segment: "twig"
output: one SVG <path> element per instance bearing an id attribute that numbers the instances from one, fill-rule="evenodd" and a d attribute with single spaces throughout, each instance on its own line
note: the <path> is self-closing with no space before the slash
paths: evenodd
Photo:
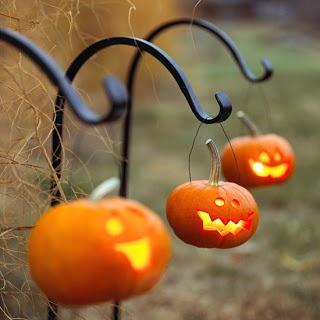
<path id="1" fill-rule="evenodd" d="M 2 237 L 11 232 L 16 231 L 21 231 L 28 230 L 34 228 L 34 226 L 20 226 L 18 227 L 9 227 L 0 229 L 0 237 Z"/>

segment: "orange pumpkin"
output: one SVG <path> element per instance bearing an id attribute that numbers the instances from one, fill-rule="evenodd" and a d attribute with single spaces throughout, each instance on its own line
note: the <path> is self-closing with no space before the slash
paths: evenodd
<path id="1" fill-rule="evenodd" d="M 93 201 L 86 199 L 69 202 L 50 208 L 48 212 L 40 218 L 30 237 L 28 254 L 31 274 L 34 280 L 49 299 L 57 303 L 68 305 L 83 305 L 112 300 L 122 300 L 149 290 L 159 281 L 167 266 L 171 252 L 169 235 L 164 225 L 154 212 L 134 201 L 116 197 L 98 201 Z"/>
<path id="2" fill-rule="evenodd" d="M 250 192 L 238 185 L 233 183 L 219 181 L 220 165 L 220 161 L 218 152 L 211 139 L 206 142 L 210 149 L 212 156 L 212 168 L 209 180 L 203 180 L 188 182 L 177 187 L 170 194 L 167 201 L 167 218 L 176 235 L 182 240 L 187 243 L 198 247 L 213 248 L 229 248 L 238 246 L 247 241 L 254 233 L 257 227 L 259 218 L 257 205 Z"/>
<path id="3" fill-rule="evenodd" d="M 255 187 L 282 183 L 288 179 L 293 173 L 295 164 L 295 157 L 292 148 L 287 140 L 280 136 L 275 134 L 257 135 L 257 131 L 255 126 L 247 116 L 243 112 L 239 112 L 238 115 L 248 127 L 251 132 L 251 136 L 240 137 L 231 140 L 224 148 L 222 155 L 222 170 L 226 180 L 234 182 L 246 187 Z"/>

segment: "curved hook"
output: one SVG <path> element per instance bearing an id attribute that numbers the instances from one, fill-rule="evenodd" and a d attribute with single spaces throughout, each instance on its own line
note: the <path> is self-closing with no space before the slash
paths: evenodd
<path id="1" fill-rule="evenodd" d="M 232 56 L 237 63 L 242 73 L 247 80 L 254 83 L 262 82 L 270 78 L 273 73 L 273 68 L 269 60 L 265 59 L 262 62 L 264 70 L 264 74 L 260 76 L 255 76 L 250 69 L 241 55 L 239 50 L 232 40 L 228 35 L 211 23 L 204 20 L 185 18 L 178 19 L 167 22 L 161 25 L 149 34 L 145 39 L 150 42 L 154 40 L 159 35 L 164 31 L 169 29 L 175 26 L 184 25 L 196 26 L 207 31 L 222 41 L 223 44 L 228 48 L 232 55 Z M 123 161 L 121 167 L 121 173 L 122 177 L 120 189 L 120 195 L 126 196 L 127 192 L 128 169 L 129 149 L 130 142 L 132 102 L 134 93 L 133 90 L 135 76 L 141 57 L 141 53 L 137 52 L 133 59 L 128 72 L 127 81 L 127 87 L 129 95 L 129 99 L 127 109 L 123 134 L 123 139 L 124 143 L 122 149 L 122 153 Z M 220 107 L 227 101 L 223 102 L 224 97 L 220 95 L 215 95 Z M 201 122 L 208 123 L 205 120 Z"/>
<path id="2" fill-rule="evenodd" d="M 48 77 L 52 83 L 58 87 L 60 91 L 66 98 L 74 114 L 83 122 L 94 125 L 114 121 L 118 119 L 124 112 L 126 108 L 127 98 L 127 93 L 123 85 L 119 81 L 118 79 L 112 76 L 106 77 L 103 82 L 104 87 L 111 104 L 111 110 L 105 115 L 100 115 L 93 112 L 84 104 L 76 91 L 75 91 L 70 82 L 64 75 L 54 61 L 42 50 L 25 37 L 11 30 L 3 28 L 0 28 L 0 39 L 19 49 L 31 59 Z"/>
<path id="3" fill-rule="evenodd" d="M 222 92 L 215 93 L 215 98 L 219 106 L 219 113 L 214 117 L 209 116 L 203 109 L 198 99 L 184 73 L 177 63 L 168 55 L 158 47 L 145 40 L 129 37 L 118 37 L 114 38 L 109 38 L 98 41 L 82 51 L 69 67 L 65 75 L 72 81 L 80 69 L 88 59 L 101 50 L 116 45 L 125 45 L 139 48 L 139 55 L 144 51 L 155 57 L 158 61 L 162 63 L 175 79 L 187 101 L 192 111 L 198 120 L 207 124 L 217 123 L 225 121 L 230 115 L 232 111 L 232 107 L 231 102 L 228 96 Z M 130 140 L 131 122 L 131 111 L 133 96 L 132 88 L 133 80 L 128 90 L 129 95 L 128 98 L 127 111 L 123 128 L 123 144 L 121 154 L 121 175 L 120 196 L 127 197 L 128 166 L 128 161 Z M 53 134 L 59 135 L 62 131 L 64 98 L 58 96 L 56 102 L 57 121 L 61 124 L 57 126 L 58 132 L 54 131 Z M 61 151 L 61 146 L 57 145 L 52 149 L 57 151 L 55 157 L 58 167 Z M 132 81 L 134 76 L 132 72 Z"/>
<path id="4" fill-rule="evenodd" d="M 154 57 L 166 67 L 176 81 L 187 101 L 192 111 L 198 120 L 207 124 L 217 123 L 225 121 L 230 115 L 232 110 L 232 106 L 229 98 L 224 92 L 219 92 L 215 94 L 215 98 L 219 106 L 219 111 L 217 115 L 213 117 L 208 115 L 203 109 L 199 100 L 192 88 L 187 78 L 182 70 L 176 62 L 166 53 L 155 45 L 150 43 L 147 41 L 142 39 L 130 37 L 115 37 L 113 38 L 107 38 L 99 41 L 91 45 L 80 53 L 76 59 L 72 63 L 67 70 L 66 75 L 70 81 L 72 81 L 80 69 L 88 59 L 101 50 L 116 45 L 124 45 L 136 47 L 141 51 L 145 51 Z M 60 101 L 56 100 L 57 104 L 62 105 Z"/>
<path id="5" fill-rule="evenodd" d="M 222 41 L 222 42 L 229 50 L 233 58 L 236 62 L 245 78 L 249 81 L 255 83 L 263 82 L 271 77 L 273 73 L 273 67 L 271 63 L 267 58 L 263 59 L 261 63 L 265 72 L 260 76 L 256 76 L 250 69 L 241 54 L 238 48 L 230 37 L 223 31 L 213 24 L 207 21 L 199 19 L 186 18 L 182 18 L 169 21 L 161 25 L 155 29 L 147 35 L 146 40 L 151 42 L 159 35 L 164 31 L 176 26 L 184 25 L 195 26 L 205 30 Z M 139 58 L 139 54 L 136 55 L 133 61 L 138 60 Z M 133 69 L 131 66 L 130 73 Z M 134 66 L 134 61 L 131 65 Z"/>

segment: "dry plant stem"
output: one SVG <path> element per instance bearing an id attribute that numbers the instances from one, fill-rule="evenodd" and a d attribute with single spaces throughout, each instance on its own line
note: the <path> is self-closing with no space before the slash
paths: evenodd
<path id="1" fill-rule="evenodd" d="M 54 169 L 49 156 L 44 146 L 44 142 L 41 141 L 39 132 L 39 128 L 41 125 L 41 121 L 39 113 L 43 114 L 31 101 L 31 100 L 24 88 L 23 82 L 21 86 L 14 75 L 6 68 L 4 69 L 17 86 L 22 91 L 22 95 L 18 97 L 23 100 L 23 102 L 29 105 L 34 114 L 35 118 L 35 131 L 33 135 L 37 141 L 40 149 L 46 161 L 51 172 L 53 178 L 61 195 L 63 201 L 66 201 L 66 197 L 62 188 L 59 177 Z M 20 72 L 23 72 L 31 76 L 30 73 L 26 72 L 23 67 L 20 61 L 19 64 L 19 68 Z M 35 79 L 39 81 L 39 85 L 45 89 L 38 78 Z M 28 141 L 26 139 L 26 144 Z"/>
<path id="2" fill-rule="evenodd" d="M 41 140 L 39 132 L 39 129 L 41 125 L 41 119 L 39 115 L 39 111 L 37 107 L 32 104 L 29 98 L 22 87 L 25 97 L 26 97 L 25 102 L 26 102 L 30 105 L 31 109 L 34 113 L 35 117 L 35 137 L 37 141 L 41 151 L 44 157 L 51 172 L 53 178 L 61 195 L 63 201 L 66 201 L 66 197 L 62 188 L 59 177 L 58 177 L 57 173 L 54 169 L 50 158 L 47 152 L 43 142 Z"/>
<path id="3" fill-rule="evenodd" d="M 11 232 L 18 231 L 22 231 L 29 230 L 35 227 L 33 226 L 20 226 L 18 227 L 9 227 L 0 229 L 0 238 Z"/>
<path id="4" fill-rule="evenodd" d="M 248 129 L 251 135 L 251 136 L 256 137 L 258 134 L 258 130 L 256 126 L 252 120 L 242 111 L 240 111 L 236 113 L 237 116 L 243 123 Z"/>
<path id="5" fill-rule="evenodd" d="M 211 170 L 210 175 L 208 181 L 208 185 L 213 186 L 217 186 L 219 185 L 221 166 L 221 162 L 219 153 L 217 148 L 215 144 L 212 139 L 207 139 L 206 144 L 209 150 L 211 157 Z"/>

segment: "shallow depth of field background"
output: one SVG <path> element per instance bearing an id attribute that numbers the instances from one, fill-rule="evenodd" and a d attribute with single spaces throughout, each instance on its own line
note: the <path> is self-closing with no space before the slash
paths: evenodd
<path id="1" fill-rule="evenodd" d="M 130 300 L 122 305 L 124 319 L 216 320 L 251 319 L 311 320 L 320 319 L 320 238 L 319 225 L 320 151 L 318 147 L 320 136 L 320 44 L 318 19 L 319 3 L 311 1 L 301 7 L 299 1 L 211 1 L 151 1 L 146 0 L 118 1 L 32 1 L 23 4 L 18 1 L 0 1 L 0 23 L 23 33 L 45 48 L 59 63 L 64 70 L 80 50 L 104 36 L 117 35 L 144 35 L 155 25 L 172 17 L 191 16 L 208 19 L 227 32 L 238 46 L 250 66 L 257 74 L 261 73 L 260 61 L 265 57 L 269 58 L 275 69 L 274 78 L 261 85 L 251 85 L 243 77 L 222 44 L 205 32 L 195 28 L 181 27 L 163 34 L 159 43 L 184 69 L 207 112 L 213 114 L 218 110 L 212 93 L 221 89 L 229 94 L 235 111 L 223 126 L 230 138 L 247 133 L 234 114 L 242 109 L 249 114 L 262 132 L 274 131 L 286 137 L 293 144 L 297 159 L 296 174 L 287 184 L 253 190 L 261 211 L 261 221 L 257 233 L 247 245 L 231 250 L 204 250 L 185 245 L 172 234 L 174 249 L 172 261 L 163 280 L 150 294 Z M 0 43 L 0 198 L 1 228 L 32 225 L 48 205 L 51 112 L 56 91 L 28 60 Z M 170 190 L 188 179 L 188 155 L 195 132 L 199 124 L 170 75 L 151 59 L 146 59 L 137 78 L 138 88 L 134 103 L 135 108 L 129 197 L 139 200 L 155 210 L 165 219 L 165 201 Z M 107 127 L 84 128 L 68 110 L 64 148 L 65 162 L 62 186 L 67 199 L 86 196 L 101 180 L 118 173 L 121 122 Z M 27 232 L 9 232 L 0 232 L 1 251 L 0 266 L 0 319 L 45 319 L 46 303 L 30 279 L 25 260 Z M 124 79 L 124 61 L 128 61 L 134 50 L 112 49 L 89 62 L 80 73 L 76 84 L 89 105 L 102 112 L 107 106 L 100 84 L 102 76 L 112 71 Z M 192 157 L 192 178 L 197 179 L 207 178 L 209 173 L 209 157 L 203 141 L 211 137 L 221 149 L 227 141 L 219 125 L 202 125 Z M 109 304 L 81 310 L 60 310 L 61 319 L 109 319 Z M 55 31 L 57 26 L 66 32 Z"/>

